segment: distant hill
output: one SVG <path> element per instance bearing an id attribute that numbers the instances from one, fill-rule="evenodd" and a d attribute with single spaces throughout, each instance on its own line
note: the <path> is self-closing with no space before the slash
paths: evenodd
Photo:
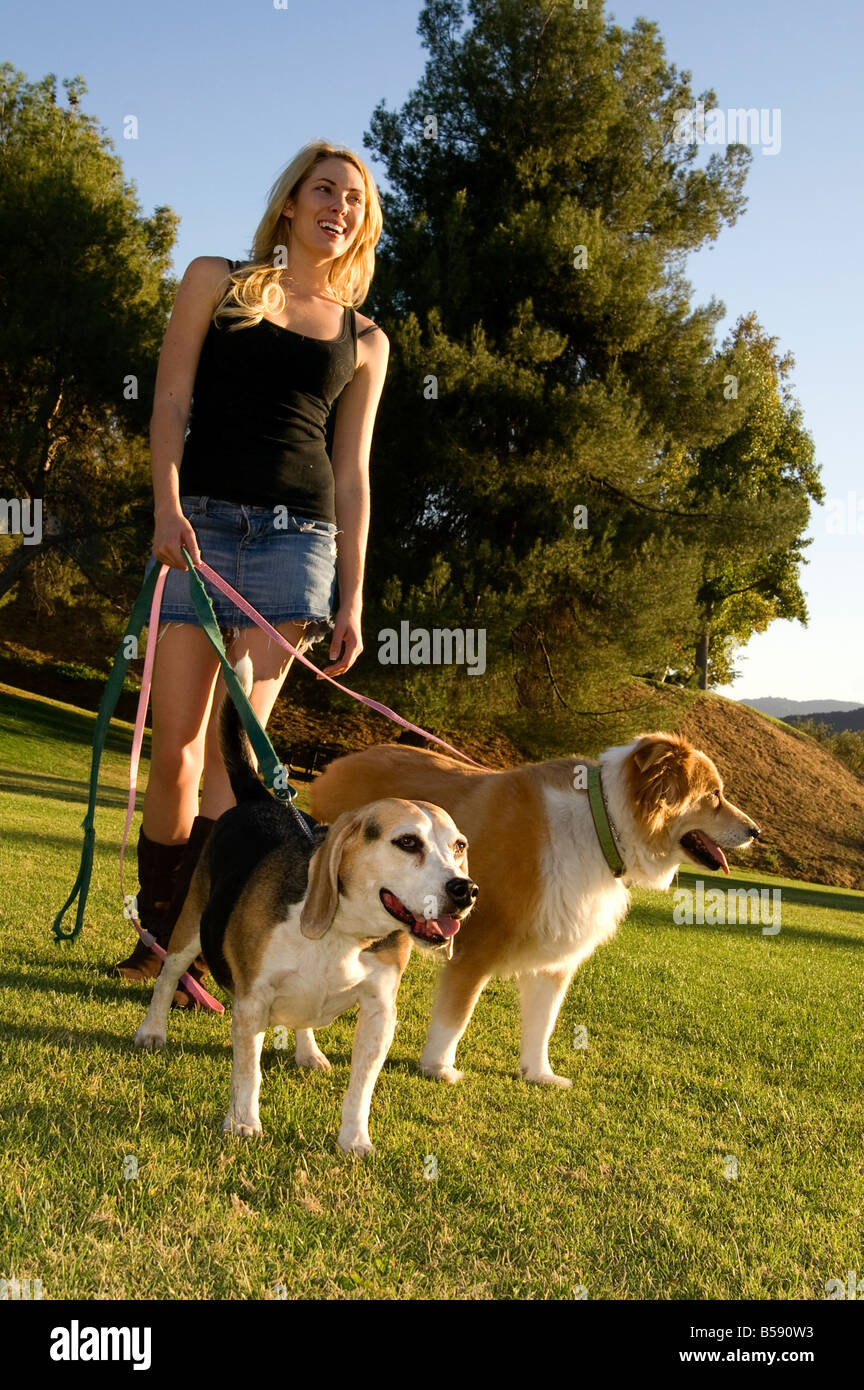
<path id="1" fill-rule="evenodd" d="M 743 700 L 738 702 L 763 713 L 785 720 L 788 715 L 805 717 L 829 712 L 857 710 L 863 702 L 846 702 L 827 699 L 821 700 L 797 701 L 780 697 L 761 697 L 763 698 Z"/>
<path id="2" fill-rule="evenodd" d="M 864 730 L 864 707 L 842 712 L 831 712 L 821 711 L 815 712 L 811 715 L 793 714 L 784 717 L 784 722 L 794 726 L 812 718 L 816 723 L 825 724 L 835 732 L 840 732 L 845 730 L 858 731 Z"/>

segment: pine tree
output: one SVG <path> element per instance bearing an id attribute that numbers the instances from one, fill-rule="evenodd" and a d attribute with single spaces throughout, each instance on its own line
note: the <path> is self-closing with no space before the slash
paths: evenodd
<path id="1" fill-rule="evenodd" d="M 704 501 L 689 488 L 701 456 L 744 428 L 747 402 L 722 396 L 728 362 L 713 346 L 722 304 L 692 307 L 682 265 L 685 255 L 717 237 L 742 212 L 749 151 L 734 144 L 698 164 L 696 146 L 675 141 L 676 114 L 695 106 L 689 75 L 668 62 L 656 24 L 639 19 L 630 31 L 606 22 L 602 9 L 540 0 L 469 0 L 443 0 L 427 0 L 418 25 L 429 56 L 423 77 L 398 113 L 377 106 L 365 142 L 385 165 L 392 192 L 385 196 L 385 231 L 368 308 L 392 336 L 391 366 L 376 432 L 369 579 L 371 610 L 488 628 L 489 678 L 463 695 L 486 709 L 508 703 L 511 678 L 523 706 L 571 709 L 638 672 L 689 666 L 705 600 Z M 714 92 L 698 94 L 711 107 Z"/>

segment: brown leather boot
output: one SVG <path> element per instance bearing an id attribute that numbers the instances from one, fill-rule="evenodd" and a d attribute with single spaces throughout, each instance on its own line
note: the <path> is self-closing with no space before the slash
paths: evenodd
<path id="1" fill-rule="evenodd" d="M 181 866 L 177 876 L 167 917 L 170 924 L 169 935 L 181 913 L 195 869 L 215 823 L 212 818 L 198 816 L 193 823 Z M 202 1008 L 180 985 L 173 995 L 173 1008 Z M 186 971 L 197 983 L 201 983 L 208 968 L 203 955 L 199 955 Z"/>
<path id="2" fill-rule="evenodd" d="M 141 829 L 138 834 L 138 865 L 139 887 L 137 898 L 139 922 L 166 949 L 173 926 L 169 913 L 176 884 L 187 848 L 187 841 L 171 846 L 151 841 Z M 155 978 L 161 970 L 162 960 L 152 948 L 143 943 L 139 937 L 135 948 L 128 958 L 109 969 L 109 974 L 134 981 L 141 981 Z"/>

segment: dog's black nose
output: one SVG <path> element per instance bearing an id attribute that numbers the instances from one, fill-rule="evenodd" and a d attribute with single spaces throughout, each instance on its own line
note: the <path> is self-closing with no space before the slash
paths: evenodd
<path id="1" fill-rule="evenodd" d="M 467 908 L 473 904 L 479 892 L 477 885 L 471 880 L 466 878 L 453 878 L 445 884 L 445 890 L 453 902 L 460 908 Z"/>
<path id="2" fill-rule="evenodd" d="M 758 839 L 761 833 L 760 828 L 756 825 L 750 822 L 750 832 L 753 839 Z"/>

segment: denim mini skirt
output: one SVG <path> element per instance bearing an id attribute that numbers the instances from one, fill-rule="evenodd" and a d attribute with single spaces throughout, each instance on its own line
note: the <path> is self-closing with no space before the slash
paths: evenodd
<path id="1" fill-rule="evenodd" d="M 285 508 L 253 506 L 205 496 L 183 495 L 180 499 L 182 511 L 194 528 L 203 560 L 244 597 L 273 627 L 289 621 L 316 623 L 316 641 L 331 624 L 336 585 L 336 527 L 333 523 L 285 514 Z M 197 624 L 197 617 L 190 597 L 188 571 L 171 568 L 166 576 L 159 621 Z M 201 579 L 212 601 L 219 628 L 247 628 L 253 621 L 202 575 Z M 159 562 L 152 554 L 145 569 L 145 577 Z"/>

